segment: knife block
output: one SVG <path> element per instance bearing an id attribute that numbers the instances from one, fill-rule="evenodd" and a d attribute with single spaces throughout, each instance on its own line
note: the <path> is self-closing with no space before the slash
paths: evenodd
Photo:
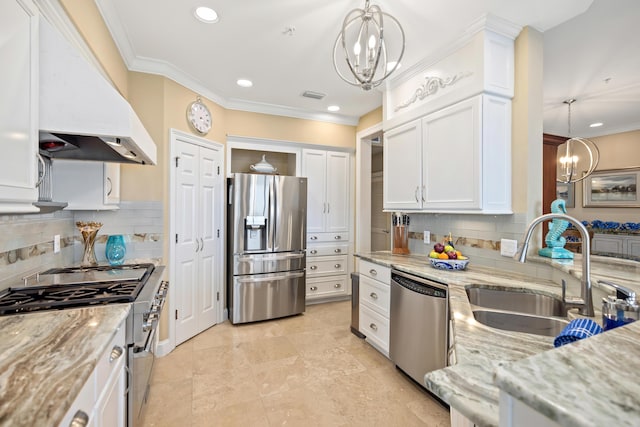
<path id="1" fill-rule="evenodd" d="M 405 255 L 410 253 L 408 245 L 408 226 L 404 225 L 393 225 L 393 242 L 392 253 Z"/>

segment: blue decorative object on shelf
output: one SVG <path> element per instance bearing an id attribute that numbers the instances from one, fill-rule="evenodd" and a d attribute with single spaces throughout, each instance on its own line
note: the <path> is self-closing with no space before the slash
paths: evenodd
<path id="1" fill-rule="evenodd" d="M 600 333 L 603 331 L 602 327 L 592 320 L 587 318 L 581 318 L 579 319 L 575 319 L 570 322 L 554 340 L 554 346 L 559 347 L 563 345 L 568 344 L 581 339 L 587 338 Z"/>
<path id="2" fill-rule="evenodd" d="M 549 231 L 545 237 L 545 241 L 546 247 L 539 250 L 538 252 L 540 256 L 556 259 L 573 259 L 574 257 L 572 252 L 564 248 L 566 240 L 561 234 L 567 229 L 569 222 L 562 219 L 554 218 L 549 225 Z M 566 207 L 565 200 L 561 199 L 556 199 L 551 204 L 551 213 L 562 213 L 566 214 Z"/>
<path id="3" fill-rule="evenodd" d="M 126 252 L 126 248 L 123 235 L 110 235 L 107 240 L 105 252 L 106 258 L 110 265 L 123 265 Z"/>

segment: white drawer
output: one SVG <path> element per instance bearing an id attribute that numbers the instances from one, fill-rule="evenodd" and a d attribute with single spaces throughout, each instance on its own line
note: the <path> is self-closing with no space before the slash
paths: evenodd
<path id="1" fill-rule="evenodd" d="M 386 284 L 390 284 L 391 270 L 390 268 L 382 265 L 364 260 L 360 259 L 360 274 L 370 277 Z"/>
<path id="2" fill-rule="evenodd" d="M 365 305 L 384 316 L 388 318 L 389 317 L 390 303 L 390 286 L 388 285 L 372 279 L 366 276 L 361 276 L 359 284 L 360 285 L 359 292 L 359 302 Z"/>
<path id="3" fill-rule="evenodd" d="M 309 245 L 307 249 L 307 257 L 325 256 L 329 256 L 344 255 L 348 254 L 349 245 L 345 242 L 346 243 L 334 244 L 317 244 Z"/>
<path id="4" fill-rule="evenodd" d="M 376 346 L 382 351 L 387 354 L 389 349 L 389 320 L 365 306 L 364 304 L 360 304 L 359 321 L 359 331 L 365 335 L 367 340 Z"/>
<path id="5" fill-rule="evenodd" d="M 311 243 L 318 242 L 349 242 L 349 237 L 348 233 L 307 233 L 307 241 Z"/>
<path id="6" fill-rule="evenodd" d="M 106 385 L 111 374 L 117 365 L 120 359 L 126 359 L 125 331 L 125 327 L 123 323 L 118 329 L 115 335 L 99 359 L 96 366 L 96 389 L 98 393 L 102 391 Z M 118 354 L 121 349 L 119 357 Z"/>
<path id="7" fill-rule="evenodd" d="M 308 277 L 346 273 L 348 268 L 348 259 L 346 255 L 342 256 L 332 256 L 312 258 L 307 259 L 306 273 Z"/>
<path id="8" fill-rule="evenodd" d="M 338 296 L 348 294 L 347 284 L 347 279 L 346 275 L 339 275 L 341 276 L 323 278 L 307 279 L 306 284 L 306 300 L 313 299 Z"/>

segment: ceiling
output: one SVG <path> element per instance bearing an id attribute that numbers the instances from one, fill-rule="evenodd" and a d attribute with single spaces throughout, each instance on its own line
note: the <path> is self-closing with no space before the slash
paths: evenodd
<path id="1" fill-rule="evenodd" d="M 356 124 L 359 117 L 382 104 L 382 88 L 365 91 L 347 84 L 336 75 L 332 62 L 332 49 L 343 19 L 350 10 L 364 7 L 364 0 L 281 0 L 277 2 L 261 0 L 95 0 L 130 70 L 162 74 L 227 108 L 352 124 Z M 545 33 L 545 132 L 566 134 L 567 122 L 566 107 L 561 101 L 570 97 L 578 99 L 572 108 L 572 135 L 594 136 L 583 131 L 582 122 L 602 121 L 606 125 L 597 129 L 602 135 L 621 128 L 640 117 L 640 81 L 631 74 L 640 67 L 639 42 L 640 2 L 633 0 L 535 0 L 372 0 L 400 21 L 406 34 L 406 48 L 400 73 L 425 58 L 432 56 L 462 36 L 467 28 L 484 14 L 489 13 L 521 26 L 531 26 Z M 219 13 L 219 23 L 207 24 L 194 19 L 193 12 L 197 6 L 210 6 Z M 321 101 L 300 96 L 304 90 L 327 94 Z M 250 79 L 255 84 L 250 88 L 241 88 L 234 83 L 240 78 Z M 339 113 L 328 113 L 328 105 L 340 105 Z M 602 80 L 611 77 L 606 85 Z"/>

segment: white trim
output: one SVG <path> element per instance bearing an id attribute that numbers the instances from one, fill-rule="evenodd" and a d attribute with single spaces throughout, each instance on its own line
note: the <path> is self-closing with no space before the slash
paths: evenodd
<path id="1" fill-rule="evenodd" d="M 345 125 L 356 126 L 359 121 L 359 116 L 352 116 L 322 113 L 279 105 L 246 101 L 245 100 L 231 99 L 225 106 L 227 109 L 251 112 L 304 119 Z"/>
<path id="2" fill-rule="evenodd" d="M 224 144 L 196 136 L 170 127 L 170 155 L 167 163 L 169 170 L 169 239 L 169 260 L 167 264 L 169 271 L 169 283 L 176 283 L 176 273 L 173 263 L 175 259 L 175 246 L 173 237 L 176 232 L 175 216 L 176 180 L 175 163 L 171 160 L 176 157 L 175 146 L 178 139 L 202 147 L 218 149 L 221 154 L 220 175 L 217 192 L 222 196 L 222 201 L 216 205 L 216 216 L 221 219 L 220 229 L 221 233 L 217 243 L 217 248 L 220 259 L 219 267 L 214 285 L 214 292 L 220 292 L 221 297 L 216 308 L 216 323 L 222 323 L 226 318 L 227 312 L 225 307 L 226 295 L 226 283 L 224 271 L 226 264 L 225 246 L 226 238 L 225 210 L 226 204 L 226 181 L 223 175 L 225 168 Z M 176 291 L 175 286 L 169 286 L 169 338 L 158 345 L 158 353 L 167 354 L 176 347 L 176 327 L 175 316 L 170 315 L 176 311 Z"/>
<path id="3" fill-rule="evenodd" d="M 356 135 L 355 177 L 355 215 L 356 219 L 355 236 L 355 253 L 370 252 L 371 248 L 371 187 L 371 141 L 367 138 L 375 134 L 382 132 L 382 122 L 360 131 Z"/>
<path id="4" fill-rule="evenodd" d="M 317 144 L 306 142 L 272 139 L 257 137 L 243 136 L 227 134 L 227 141 L 238 145 L 245 144 L 274 144 L 282 146 L 288 146 L 298 148 L 303 148 L 325 150 L 354 153 L 356 149 L 349 147 L 344 147 L 327 145 Z M 285 151 L 283 150 L 271 150 L 274 151 Z"/>
<path id="5" fill-rule="evenodd" d="M 175 344 L 171 342 L 172 341 L 168 338 L 166 339 L 161 341 L 157 341 L 155 350 L 154 355 L 157 357 L 161 357 L 165 356 L 171 352 L 175 348 Z"/>

